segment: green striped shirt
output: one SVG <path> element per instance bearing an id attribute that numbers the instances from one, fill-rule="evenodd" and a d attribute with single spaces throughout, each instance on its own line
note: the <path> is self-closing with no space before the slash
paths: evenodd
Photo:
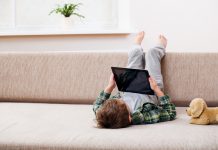
<path id="1" fill-rule="evenodd" d="M 131 115 L 132 119 L 132 124 L 145 124 L 161 122 L 165 121 L 174 120 L 176 117 L 176 111 L 175 106 L 174 104 L 170 102 L 170 97 L 167 95 L 163 95 L 165 96 L 159 97 L 160 103 L 160 105 L 158 106 L 152 103 L 145 103 L 140 107 L 135 110 Z M 121 97 L 119 93 L 119 91 L 117 95 L 113 96 L 111 96 L 111 94 L 106 93 L 103 91 L 102 90 L 100 94 L 97 98 L 93 105 L 93 110 L 96 114 L 96 112 L 102 105 L 106 100 L 115 99 L 120 99 Z"/>

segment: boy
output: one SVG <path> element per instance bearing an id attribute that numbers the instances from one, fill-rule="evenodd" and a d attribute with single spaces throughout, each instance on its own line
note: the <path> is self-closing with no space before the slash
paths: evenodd
<path id="1" fill-rule="evenodd" d="M 93 111 L 95 112 L 98 127 L 105 128 L 121 128 L 126 127 L 132 124 L 139 124 L 154 123 L 171 120 L 175 119 L 176 115 L 175 105 L 170 102 L 170 97 L 162 92 L 163 86 L 163 80 L 161 72 L 161 60 L 165 54 L 165 49 L 167 45 L 167 40 L 164 36 L 160 35 L 158 41 L 158 45 L 146 52 L 146 70 L 148 70 L 150 75 L 149 81 L 151 88 L 155 93 L 155 95 L 148 95 L 135 93 L 125 92 L 121 93 L 120 91 L 116 96 L 109 97 L 111 93 L 116 86 L 113 74 L 110 77 L 108 85 L 100 94 L 94 103 L 93 107 Z M 145 59 L 141 43 L 144 37 L 144 32 L 140 32 L 136 37 L 134 42 L 135 46 L 128 54 L 128 63 L 127 68 L 144 69 L 145 65 Z"/>

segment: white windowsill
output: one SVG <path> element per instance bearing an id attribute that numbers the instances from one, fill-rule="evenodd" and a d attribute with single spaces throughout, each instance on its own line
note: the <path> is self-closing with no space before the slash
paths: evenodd
<path id="1" fill-rule="evenodd" d="M 129 34 L 137 32 L 133 29 L 101 29 L 97 30 L 79 29 L 62 29 L 56 30 L 58 29 L 54 29 L 52 30 L 5 30 L 1 31 L 0 29 L 0 36 L 16 36 L 39 35 L 91 35 L 108 34 Z"/>

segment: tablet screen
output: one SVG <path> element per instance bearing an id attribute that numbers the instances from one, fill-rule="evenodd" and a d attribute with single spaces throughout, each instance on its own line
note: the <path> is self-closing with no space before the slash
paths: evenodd
<path id="1" fill-rule="evenodd" d="M 151 89 L 150 84 L 148 78 L 150 77 L 149 74 L 147 70 L 133 69 L 129 68 L 111 67 L 112 71 L 114 75 L 115 80 L 119 91 L 128 92 L 138 93 L 143 94 L 154 95 L 154 91 Z"/>

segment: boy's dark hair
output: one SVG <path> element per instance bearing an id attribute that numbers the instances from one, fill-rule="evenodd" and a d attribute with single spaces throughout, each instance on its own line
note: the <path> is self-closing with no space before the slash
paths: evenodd
<path id="1" fill-rule="evenodd" d="M 125 103 L 118 99 L 110 99 L 112 100 L 107 100 L 96 113 L 96 118 L 98 126 L 98 127 L 105 128 L 120 128 L 127 127 L 129 124 L 130 126 L 129 115 L 130 115 L 127 107 Z"/>

